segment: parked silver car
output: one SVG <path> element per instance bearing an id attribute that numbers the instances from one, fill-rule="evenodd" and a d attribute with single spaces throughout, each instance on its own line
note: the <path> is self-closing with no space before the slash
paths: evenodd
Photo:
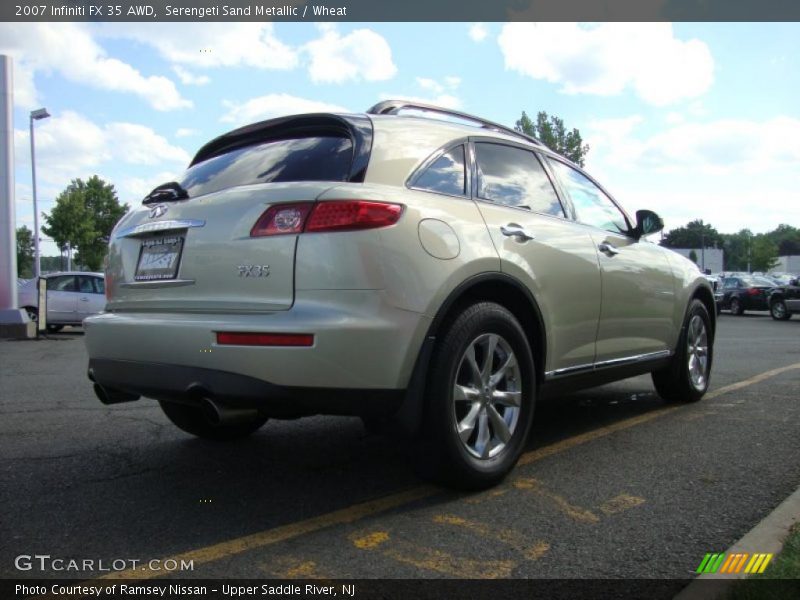
<path id="1" fill-rule="evenodd" d="M 477 488 L 495 484 L 513 467 L 525 444 L 536 400 L 545 394 L 595 385 L 652 371 L 657 391 L 667 400 L 696 401 L 708 388 L 715 323 L 714 298 L 710 285 L 692 262 L 643 239 L 664 226 L 652 211 L 638 211 L 634 221 L 592 177 L 533 138 L 476 117 L 423 105 L 388 100 L 359 115 L 309 114 L 264 121 L 227 133 L 202 147 L 180 180 L 158 187 L 119 222 L 111 237 L 107 275 L 109 302 L 105 313 L 85 321 L 90 377 L 102 402 L 110 403 L 154 397 L 178 428 L 213 440 L 237 438 L 255 431 L 269 419 L 319 414 L 361 415 L 368 424 L 388 417 L 422 439 L 422 460 L 428 473 L 455 486 Z"/>
<path id="2" fill-rule="evenodd" d="M 46 321 L 48 331 L 58 331 L 66 325 L 81 325 L 85 318 L 100 313 L 106 305 L 104 273 L 78 272 L 71 271 L 48 274 L 43 276 L 47 283 L 47 310 Z M 36 279 L 31 279 L 22 284 L 18 290 L 18 306 L 26 310 L 31 321 L 37 321 L 39 317 L 39 299 Z"/>

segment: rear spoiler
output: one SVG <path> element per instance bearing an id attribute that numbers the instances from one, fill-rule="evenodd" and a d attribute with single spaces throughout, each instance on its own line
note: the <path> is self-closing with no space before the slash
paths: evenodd
<path id="1" fill-rule="evenodd" d="M 351 115 L 339 115 L 327 113 L 313 113 L 277 118 L 256 123 L 231 131 L 208 142 L 195 155 L 189 167 L 236 149 L 266 142 L 299 137 L 319 135 L 331 135 L 349 137 L 353 144 L 354 154 L 348 181 L 363 182 L 371 152 L 373 133 L 371 120 L 367 116 Z"/>

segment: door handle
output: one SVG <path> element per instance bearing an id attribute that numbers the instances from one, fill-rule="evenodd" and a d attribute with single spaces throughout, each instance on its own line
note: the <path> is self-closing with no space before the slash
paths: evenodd
<path id="1" fill-rule="evenodd" d="M 501 227 L 500 229 L 503 236 L 512 237 L 520 241 L 526 241 L 534 239 L 533 235 L 528 234 L 526 230 L 520 225 L 514 223 L 510 223 Z"/>
<path id="2" fill-rule="evenodd" d="M 89 299 L 85 297 L 82 297 L 81 299 L 80 297 L 80 301 L 85 302 L 89 302 Z"/>
<path id="3" fill-rule="evenodd" d="M 598 245 L 598 249 L 609 256 L 613 256 L 619 254 L 620 251 L 612 244 L 608 242 L 603 242 Z"/>

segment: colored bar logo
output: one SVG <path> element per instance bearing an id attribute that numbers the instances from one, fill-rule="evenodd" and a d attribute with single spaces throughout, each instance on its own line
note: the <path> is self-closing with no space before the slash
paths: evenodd
<path id="1" fill-rule="evenodd" d="M 737 574 L 743 572 L 749 574 L 763 573 L 769 563 L 773 559 L 773 554 L 757 553 L 752 554 L 746 553 L 707 553 L 696 570 L 696 574 Z"/>

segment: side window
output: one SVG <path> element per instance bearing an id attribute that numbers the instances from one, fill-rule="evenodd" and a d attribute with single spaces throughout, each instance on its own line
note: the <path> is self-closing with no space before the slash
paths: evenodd
<path id="1" fill-rule="evenodd" d="M 578 220 L 585 224 L 615 233 L 626 233 L 630 230 L 623 214 L 608 196 L 589 179 L 577 170 L 557 160 L 549 161 L 574 205 Z"/>
<path id="2" fill-rule="evenodd" d="M 96 277 L 93 278 L 95 290 L 95 293 L 100 294 L 105 294 L 105 286 L 103 278 Z"/>
<path id="3" fill-rule="evenodd" d="M 73 275 L 66 275 L 62 276 L 52 277 L 47 279 L 47 289 L 53 291 L 67 291 L 72 292 L 76 291 L 75 278 Z"/>
<path id="4" fill-rule="evenodd" d="M 478 196 L 489 201 L 510 206 L 524 208 L 540 213 L 563 217 L 564 211 L 547 174 L 536 156 L 533 152 L 514 147 L 490 143 L 475 143 L 478 172 Z"/>
<path id="5" fill-rule="evenodd" d="M 93 278 L 88 276 L 78 276 L 79 288 L 80 293 L 95 293 L 94 287 L 92 282 Z"/>
<path id="6" fill-rule="evenodd" d="M 466 188 L 465 183 L 465 154 L 463 144 L 447 151 L 430 165 L 413 181 L 412 186 L 415 188 L 452 195 L 465 195 Z"/>

